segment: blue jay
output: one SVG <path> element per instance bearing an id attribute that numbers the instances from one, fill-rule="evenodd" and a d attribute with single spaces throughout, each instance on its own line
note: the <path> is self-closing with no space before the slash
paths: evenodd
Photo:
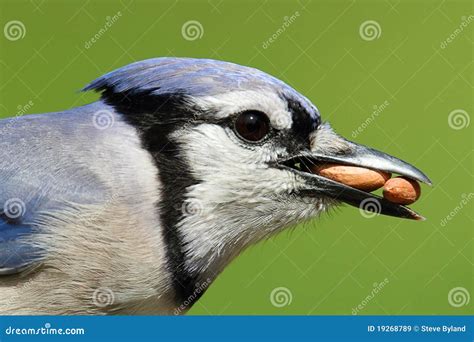
<path id="1" fill-rule="evenodd" d="M 431 182 L 420 170 L 394 157 L 347 140 L 336 134 L 327 123 L 323 123 L 317 108 L 306 98 L 285 83 L 259 70 L 217 60 L 184 58 L 156 58 L 130 64 L 100 77 L 84 88 L 102 94 L 97 102 L 65 111 L 0 120 L 0 314 L 184 314 L 233 258 L 248 246 L 299 222 L 315 217 L 335 204 L 343 202 L 356 206 L 369 199 L 378 202 L 380 214 L 413 219 L 422 218 L 410 209 L 310 172 L 307 165 L 325 162 L 353 165 L 396 173 L 426 183 Z"/>

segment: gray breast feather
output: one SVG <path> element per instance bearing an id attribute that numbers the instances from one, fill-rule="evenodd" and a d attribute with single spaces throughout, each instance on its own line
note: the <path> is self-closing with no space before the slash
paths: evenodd
<path id="1" fill-rule="evenodd" d="M 134 137 L 130 128 L 122 122 L 116 111 L 100 102 L 64 112 L 41 114 L 9 119 L 0 121 L 0 274 L 8 274 L 18 271 L 43 257 L 47 246 L 36 246 L 35 241 L 35 234 L 41 234 L 41 227 L 47 226 L 48 219 L 59 216 L 64 216 L 65 207 L 72 204 L 89 206 L 102 203 L 110 196 L 117 181 L 113 175 L 121 172 L 121 168 L 113 158 L 118 148 L 115 144 L 125 144 Z M 101 112 L 110 116 L 114 124 L 106 129 L 97 128 L 96 113 Z"/>

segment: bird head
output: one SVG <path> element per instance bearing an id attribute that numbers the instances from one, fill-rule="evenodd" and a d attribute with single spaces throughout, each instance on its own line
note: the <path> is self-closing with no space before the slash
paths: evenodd
<path id="1" fill-rule="evenodd" d="M 429 179 L 415 167 L 392 156 L 347 140 L 335 133 L 328 123 L 324 123 L 318 110 L 308 99 L 283 82 L 259 70 L 217 60 L 178 58 L 158 58 L 135 63 L 107 74 L 84 88 L 102 92 L 102 98 L 140 132 L 144 148 L 149 151 L 155 162 L 160 183 L 160 201 L 157 205 L 162 222 L 164 238 L 169 246 L 169 255 L 174 267 L 182 271 L 177 280 L 181 283 L 204 276 L 213 278 L 230 260 L 247 246 L 298 222 L 312 218 L 336 204 L 344 202 L 357 207 L 366 199 L 377 201 L 379 214 L 419 220 L 420 216 L 407 207 L 392 203 L 372 194 L 323 177 L 310 171 L 309 165 L 328 162 L 358 166 L 395 173 L 429 184 Z"/>

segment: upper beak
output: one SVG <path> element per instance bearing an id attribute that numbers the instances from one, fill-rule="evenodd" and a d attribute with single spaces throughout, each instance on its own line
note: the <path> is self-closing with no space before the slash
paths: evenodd
<path id="1" fill-rule="evenodd" d="M 430 179 L 421 171 L 409 163 L 387 154 L 376 150 L 347 140 L 331 131 L 330 131 L 331 139 L 318 139 L 318 133 L 314 137 L 311 151 L 299 154 L 289 160 L 300 161 L 303 166 L 309 163 L 333 163 L 357 166 L 387 172 L 394 173 L 431 185 Z M 306 196 L 324 196 L 347 203 L 354 206 L 381 214 L 418 220 L 423 220 L 424 218 L 409 208 L 389 201 L 381 197 L 346 185 L 310 172 L 306 169 L 299 170 L 291 169 L 305 179 L 305 187 L 298 192 Z M 323 146 L 324 143 L 341 147 L 336 149 Z M 279 166 L 291 168 L 287 160 Z M 363 206 L 368 201 L 372 201 L 374 205 Z M 331 130 L 328 126 L 324 128 Z"/>

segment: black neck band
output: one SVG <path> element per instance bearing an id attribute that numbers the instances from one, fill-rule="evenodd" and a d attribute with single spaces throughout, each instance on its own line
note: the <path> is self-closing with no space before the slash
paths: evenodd
<path id="1" fill-rule="evenodd" d="M 183 211 L 186 189 L 190 186 L 198 183 L 191 173 L 186 161 L 180 153 L 182 146 L 170 139 L 170 134 L 185 124 L 191 124 L 194 115 L 182 109 L 184 97 L 175 94 L 168 96 L 158 96 L 150 94 L 116 93 L 106 89 L 102 95 L 104 101 L 111 105 L 124 116 L 125 120 L 139 131 L 143 147 L 151 154 L 158 171 L 158 177 L 162 186 L 160 190 L 161 200 L 157 205 L 162 227 L 163 237 L 166 247 L 167 266 L 172 278 L 173 285 L 176 295 L 176 302 L 178 307 L 184 305 L 188 308 L 205 292 L 198 289 L 198 274 L 191 274 L 186 268 L 186 255 L 183 237 L 177 226 L 183 215 Z"/>

